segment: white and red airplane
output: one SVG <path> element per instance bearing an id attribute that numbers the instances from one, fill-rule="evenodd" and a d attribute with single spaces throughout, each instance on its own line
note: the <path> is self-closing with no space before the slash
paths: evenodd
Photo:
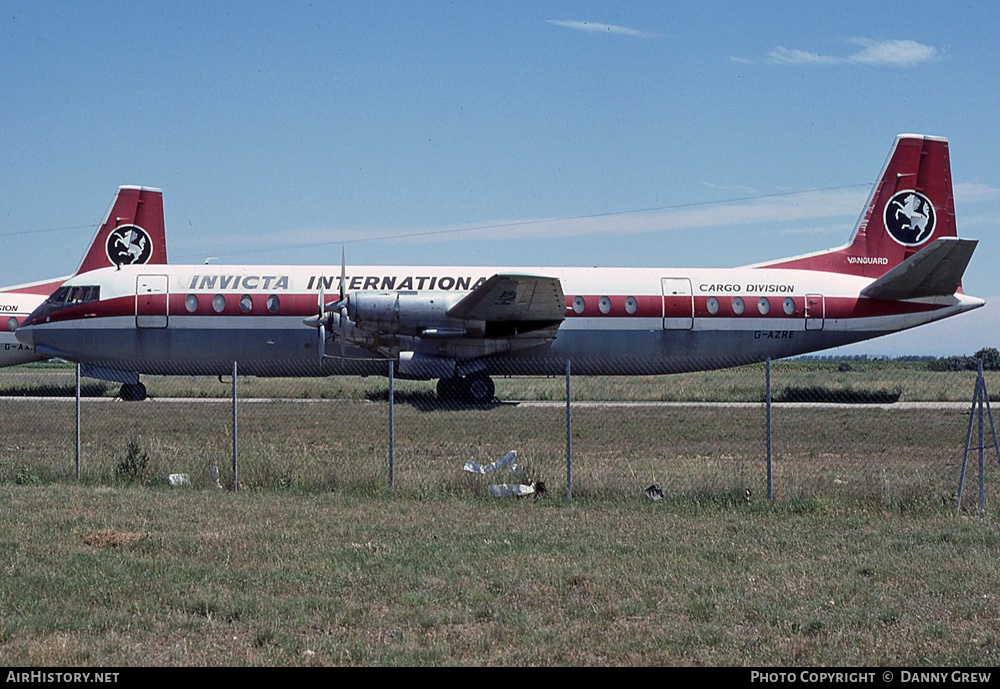
<path id="1" fill-rule="evenodd" d="M 166 244 L 161 190 L 134 186 L 122 186 L 118 190 L 75 274 L 85 273 L 99 268 L 126 265 L 149 265 L 166 263 Z M 71 276 L 66 276 L 0 288 L 0 314 L 4 319 L 0 325 L 0 367 L 20 364 L 47 358 L 36 353 L 33 348 L 18 341 L 14 333 L 22 322 Z"/>
<path id="2" fill-rule="evenodd" d="M 984 301 L 963 294 L 960 282 L 977 242 L 957 237 L 947 141 L 939 137 L 899 135 L 848 244 L 832 250 L 733 269 L 618 268 L 354 267 L 266 265 L 260 266 L 117 266 L 72 277 L 17 329 L 18 338 L 41 354 L 86 363 L 92 375 L 120 380 L 123 373 L 226 375 L 236 361 L 240 373 L 263 376 L 386 375 L 388 359 L 399 377 L 439 380 L 438 395 L 480 401 L 493 399 L 496 375 L 560 375 L 570 359 L 573 373 L 591 375 L 652 374 L 719 368 L 816 351 L 884 335 L 982 307 Z M 325 304 L 326 292 L 337 292 L 337 299 Z"/>

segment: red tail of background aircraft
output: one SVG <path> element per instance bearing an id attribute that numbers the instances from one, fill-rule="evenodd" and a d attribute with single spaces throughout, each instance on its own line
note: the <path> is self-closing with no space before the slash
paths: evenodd
<path id="1" fill-rule="evenodd" d="M 118 190 L 75 274 L 83 273 L 100 268 L 144 264 L 165 264 L 167 260 L 162 194 L 160 189 L 135 186 L 122 186 Z M 43 359 L 32 348 L 17 341 L 14 332 L 21 322 L 71 275 L 7 287 L 0 289 L 0 366 L 6 366 Z"/>

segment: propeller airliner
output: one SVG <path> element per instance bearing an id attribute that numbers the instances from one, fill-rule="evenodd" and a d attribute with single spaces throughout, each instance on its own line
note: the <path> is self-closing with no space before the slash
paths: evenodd
<path id="1" fill-rule="evenodd" d="M 570 359 L 573 373 L 589 375 L 657 374 L 721 368 L 807 353 L 886 335 L 982 307 L 984 301 L 964 294 L 960 282 L 978 242 L 957 237 L 948 142 L 939 136 L 899 135 L 847 245 L 835 249 L 731 269 L 638 268 L 354 266 L 263 265 L 118 265 L 81 273 L 68 280 L 15 330 L 18 339 L 40 355 L 84 363 L 88 375 L 139 384 L 138 374 L 229 374 L 235 361 L 241 374 L 268 376 L 387 375 L 387 361 L 394 362 L 394 376 L 436 380 L 439 397 L 488 402 L 495 396 L 494 375 L 561 375 Z"/>

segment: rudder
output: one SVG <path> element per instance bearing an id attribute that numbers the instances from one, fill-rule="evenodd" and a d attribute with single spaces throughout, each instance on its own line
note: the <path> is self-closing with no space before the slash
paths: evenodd
<path id="1" fill-rule="evenodd" d="M 948 144 L 945 138 L 909 134 L 898 135 L 848 244 L 841 248 L 771 263 L 766 267 L 830 271 L 874 278 L 881 276 L 939 238 L 957 236 Z"/>
<path id="2" fill-rule="evenodd" d="M 96 234 L 76 273 L 78 274 L 101 268 L 135 264 L 166 264 L 167 260 L 162 195 L 162 189 L 137 186 L 121 186 L 108 209 Z"/>

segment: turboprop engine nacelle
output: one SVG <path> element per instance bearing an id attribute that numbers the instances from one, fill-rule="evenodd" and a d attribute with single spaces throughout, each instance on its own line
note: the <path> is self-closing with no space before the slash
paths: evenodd
<path id="1" fill-rule="evenodd" d="M 419 292 L 378 292 L 365 291 L 350 293 L 346 309 L 348 317 L 360 331 L 429 337 L 470 337 L 481 336 L 485 329 L 485 322 L 476 320 L 467 320 L 449 317 L 446 313 L 465 296 L 464 292 L 425 291 Z"/>

